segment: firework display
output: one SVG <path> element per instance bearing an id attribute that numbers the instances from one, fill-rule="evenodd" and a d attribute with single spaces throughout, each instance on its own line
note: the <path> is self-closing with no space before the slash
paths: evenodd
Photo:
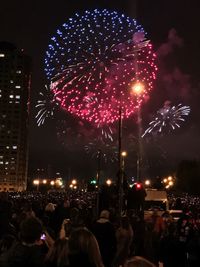
<path id="1" fill-rule="evenodd" d="M 151 43 L 144 38 L 146 34 L 141 26 L 137 24 L 135 20 L 113 11 L 103 10 L 95 10 L 93 11 L 86 11 L 82 16 L 77 14 L 66 23 L 61 26 L 54 37 L 52 37 L 46 53 L 45 64 L 45 69 L 55 100 L 59 103 L 60 107 L 71 114 L 96 125 L 103 125 L 111 123 L 119 119 L 119 108 L 123 106 L 122 117 L 126 118 L 130 117 L 142 102 L 152 88 L 156 73 L 155 56 L 153 52 Z M 131 93 L 131 88 L 138 82 L 142 83 L 145 88 L 140 96 Z"/>
<path id="2" fill-rule="evenodd" d="M 118 158 L 118 150 L 117 143 L 112 141 L 107 140 L 107 142 L 104 142 L 102 138 L 97 138 L 93 140 L 95 141 L 90 142 L 86 145 L 84 147 L 85 150 L 87 154 L 88 154 L 93 158 L 98 158 L 100 152 L 102 158 L 105 163 L 111 162 L 112 163 L 117 162 Z"/>
<path id="3" fill-rule="evenodd" d="M 171 106 L 169 101 L 166 101 L 161 109 L 158 110 L 156 115 L 154 119 L 149 123 L 149 127 L 147 128 L 142 136 L 143 138 L 146 134 L 155 133 L 161 133 L 165 129 L 168 131 L 175 130 L 176 128 L 180 128 L 181 124 L 181 123 L 185 121 L 185 117 L 189 115 L 190 111 L 190 107 L 179 104 L 176 106 Z"/>
<path id="4" fill-rule="evenodd" d="M 45 120 L 50 117 L 53 117 L 55 110 L 57 110 L 59 108 L 59 104 L 56 100 L 53 93 L 47 85 L 45 85 L 45 89 L 44 91 L 39 93 L 39 98 L 36 105 L 36 109 L 38 110 L 36 115 L 37 125 L 40 126 L 43 124 L 44 124 Z"/>

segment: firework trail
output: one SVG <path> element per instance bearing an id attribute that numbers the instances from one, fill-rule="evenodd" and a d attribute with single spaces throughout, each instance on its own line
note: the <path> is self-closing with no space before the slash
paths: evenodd
<path id="1" fill-rule="evenodd" d="M 149 123 L 149 127 L 147 128 L 142 136 L 143 137 L 148 134 L 153 133 L 161 133 L 166 129 L 167 131 L 171 131 L 181 127 L 182 122 L 184 122 L 186 118 L 189 114 L 191 110 L 189 106 L 185 106 L 181 104 L 179 104 L 176 106 L 170 106 L 170 102 L 166 100 L 163 107 L 157 111 L 155 118 Z"/>
<path id="2" fill-rule="evenodd" d="M 45 89 L 44 91 L 39 93 L 39 98 L 36 105 L 37 112 L 36 117 L 38 127 L 39 126 L 43 125 L 46 119 L 54 116 L 55 111 L 59 109 L 59 105 L 55 98 L 53 93 L 50 88 L 46 85 L 45 84 Z"/>

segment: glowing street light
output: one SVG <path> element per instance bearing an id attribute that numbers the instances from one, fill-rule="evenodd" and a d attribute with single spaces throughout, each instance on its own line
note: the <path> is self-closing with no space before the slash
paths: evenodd
<path id="1" fill-rule="evenodd" d="M 56 182 L 52 181 L 49 183 L 53 186 L 56 184 L 54 183 Z"/>
<path id="2" fill-rule="evenodd" d="M 43 184 L 47 184 L 47 180 L 45 178 L 42 182 Z"/>
<path id="3" fill-rule="evenodd" d="M 166 179 L 168 179 L 168 181 L 172 181 L 173 177 L 172 179 L 172 176 L 170 176 Z"/>
<path id="4" fill-rule="evenodd" d="M 166 178 L 162 181 L 165 183 L 169 182 L 168 181 Z"/>
<path id="5" fill-rule="evenodd" d="M 39 188 L 40 180 L 38 179 L 34 180 L 33 179 L 33 183 L 36 187 L 38 192 Z"/>
<path id="6" fill-rule="evenodd" d="M 122 151 L 121 155 L 123 156 L 121 157 L 126 157 L 127 156 L 127 152 L 126 151 Z"/>
<path id="7" fill-rule="evenodd" d="M 33 180 L 33 184 L 35 185 L 39 185 L 40 183 L 40 181 L 38 180 Z"/>
<path id="8" fill-rule="evenodd" d="M 75 179 L 73 179 L 71 183 L 73 184 L 71 185 L 76 185 L 77 184 L 77 180 Z"/>
<path id="9" fill-rule="evenodd" d="M 111 179 L 107 179 L 106 182 L 106 183 L 109 187 L 112 183 Z"/>
<path id="10" fill-rule="evenodd" d="M 146 186 L 150 186 L 151 182 L 150 180 L 146 180 L 145 183 Z"/>
<path id="11" fill-rule="evenodd" d="M 144 87 L 144 83 L 143 85 L 142 83 L 137 81 L 136 83 L 132 85 L 131 90 L 132 88 L 132 93 L 138 96 L 142 95 L 144 91 L 145 85 Z"/>
<path id="12" fill-rule="evenodd" d="M 73 184 L 71 184 L 68 186 L 72 189 L 73 188 Z"/>

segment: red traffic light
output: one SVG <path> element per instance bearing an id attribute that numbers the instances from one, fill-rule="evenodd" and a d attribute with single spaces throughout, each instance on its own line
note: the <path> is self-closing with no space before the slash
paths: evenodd
<path id="1" fill-rule="evenodd" d="M 138 190 L 142 188 L 142 184 L 138 183 L 136 183 L 136 187 Z"/>

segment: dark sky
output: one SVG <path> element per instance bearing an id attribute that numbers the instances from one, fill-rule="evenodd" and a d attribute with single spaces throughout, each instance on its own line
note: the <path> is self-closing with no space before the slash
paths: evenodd
<path id="1" fill-rule="evenodd" d="M 17 48 L 23 48 L 27 54 L 31 56 L 33 61 L 32 76 L 31 109 L 32 111 L 30 123 L 30 156 L 29 171 L 31 175 L 37 167 L 42 168 L 46 168 L 50 164 L 53 171 L 61 171 L 65 176 L 70 167 L 71 173 L 75 175 L 86 173 L 94 174 L 94 166 L 97 163 L 84 153 L 81 148 L 76 148 L 75 151 L 64 146 L 59 141 L 56 136 L 55 121 L 47 122 L 45 126 L 38 128 L 34 119 L 35 113 L 34 108 L 38 94 L 44 87 L 45 82 L 44 65 L 44 56 L 51 36 L 55 33 L 56 29 L 75 13 L 86 9 L 99 8 L 107 8 L 120 11 L 132 17 L 136 16 L 138 20 L 144 27 L 155 48 L 161 55 L 159 58 L 159 67 L 158 80 L 155 85 L 155 89 L 148 104 L 144 108 L 144 113 L 147 123 L 155 111 L 162 106 L 165 100 L 169 100 L 176 103 L 180 102 L 191 105 L 192 112 L 186 124 L 179 130 L 170 135 L 160 138 L 159 136 L 159 145 L 166 154 L 165 159 L 166 164 L 165 167 L 170 169 L 182 159 L 199 159 L 199 151 L 200 147 L 199 134 L 199 102 L 200 98 L 199 89 L 199 62 L 200 58 L 199 11 L 200 10 L 198 2 L 194 0 L 188 1 L 171 0 L 165 1 L 156 0 L 152 1 L 146 0 L 138 0 L 136 11 L 134 1 L 128 0 L 119 1 L 107 0 L 98 1 L 92 0 L 73 0 L 75 1 L 65 0 L 50 1 L 44 0 L 26 0 L 8 1 L 2 0 L 0 8 L 0 41 L 8 41 L 16 44 Z M 174 44 L 170 43 L 168 36 L 169 31 L 176 33 L 173 36 Z M 170 44 L 171 51 L 163 56 L 161 48 L 165 49 Z M 181 44 L 177 44 L 176 40 L 181 40 Z M 129 158 L 129 164 L 134 161 Z M 172 84 L 168 81 L 173 78 Z M 153 151 L 150 157 L 155 156 Z M 107 165 L 107 170 L 112 166 Z M 91 168 L 91 172 L 87 171 Z M 157 158 L 159 154 L 157 151 Z M 161 154 L 160 161 L 162 161 Z"/>

